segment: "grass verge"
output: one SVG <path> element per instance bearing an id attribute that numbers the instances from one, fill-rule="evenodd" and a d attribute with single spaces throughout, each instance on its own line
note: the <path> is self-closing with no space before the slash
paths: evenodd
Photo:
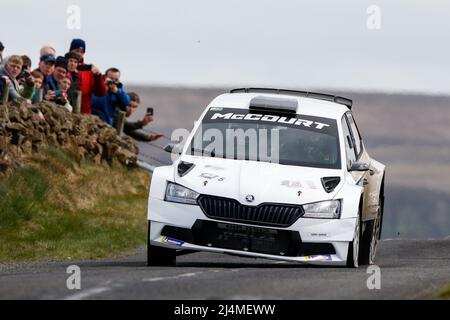
<path id="1" fill-rule="evenodd" d="M 18 168 L 10 175 L 0 180 L 0 262 L 17 262 L 50 259 L 92 259 L 114 255 L 146 243 L 146 214 L 148 190 L 150 177 L 147 172 L 136 168 L 127 168 L 118 163 L 111 165 L 95 165 L 88 161 L 78 162 L 69 153 L 50 148 L 28 160 L 25 166 Z"/>
<path id="2" fill-rule="evenodd" d="M 448 285 L 442 290 L 441 291 L 438 295 L 438 298 L 450 300 L 450 284 Z"/>

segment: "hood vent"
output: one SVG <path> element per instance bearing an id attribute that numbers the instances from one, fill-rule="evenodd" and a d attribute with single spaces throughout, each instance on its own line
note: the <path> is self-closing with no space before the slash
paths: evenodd
<path id="1" fill-rule="evenodd" d="M 191 170 L 196 166 L 192 163 L 182 161 L 178 164 L 177 171 L 179 176 L 182 177 L 188 173 Z"/>
<path id="2" fill-rule="evenodd" d="M 341 179 L 339 178 L 341 177 L 323 177 L 321 180 L 324 189 L 327 193 L 331 193 L 339 184 Z"/>

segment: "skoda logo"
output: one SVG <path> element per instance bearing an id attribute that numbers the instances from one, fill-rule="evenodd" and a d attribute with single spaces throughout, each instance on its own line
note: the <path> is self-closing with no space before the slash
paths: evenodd
<path id="1" fill-rule="evenodd" d="M 255 198 L 253 195 L 247 195 L 245 198 L 246 201 L 249 202 L 253 202 Z"/>

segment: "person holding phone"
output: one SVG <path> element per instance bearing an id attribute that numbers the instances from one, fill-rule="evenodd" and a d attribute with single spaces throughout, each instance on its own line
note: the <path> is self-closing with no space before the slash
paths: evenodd
<path id="1" fill-rule="evenodd" d="M 124 126 L 124 132 L 128 135 L 139 141 L 144 141 L 149 142 L 157 140 L 164 136 L 161 134 L 149 134 L 141 130 L 145 126 L 154 121 L 154 108 L 147 108 L 147 111 L 142 120 L 134 121 L 130 121 L 127 119 Z M 128 106 L 126 116 L 128 119 L 139 107 L 140 99 L 139 95 L 133 92 L 128 92 L 128 96 L 130 97 L 130 103 Z"/>
<path id="2" fill-rule="evenodd" d="M 81 39 L 73 39 L 70 45 L 69 52 L 75 52 L 81 56 L 76 72 L 77 74 L 77 87 L 82 93 L 81 112 L 87 114 L 92 114 L 92 96 L 102 97 L 106 95 L 106 87 L 104 78 L 99 69 L 94 65 L 85 63 L 84 58 L 86 51 L 86 42 Z"/>

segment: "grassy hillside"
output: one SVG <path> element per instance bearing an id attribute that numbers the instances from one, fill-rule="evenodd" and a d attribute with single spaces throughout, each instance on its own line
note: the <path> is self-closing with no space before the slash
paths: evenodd
<path id="1" fill-rule="evenodd" d="M 35 155 L 7 177 L 0 178 L 0 262 L 25 261 L 40 259 L 73 259 L 96 258 L 109 256 L 145 243 L 146 236 L 146 215 L 147 199 L 150 176 L 147 172 L 137 168 L 129 169 L 118 163 L 111 166 L 103 165 L 95 165 L 89 161 L 77 162 L 74 157 L 57 149 L 50 148 L 43 152 Z"/>

